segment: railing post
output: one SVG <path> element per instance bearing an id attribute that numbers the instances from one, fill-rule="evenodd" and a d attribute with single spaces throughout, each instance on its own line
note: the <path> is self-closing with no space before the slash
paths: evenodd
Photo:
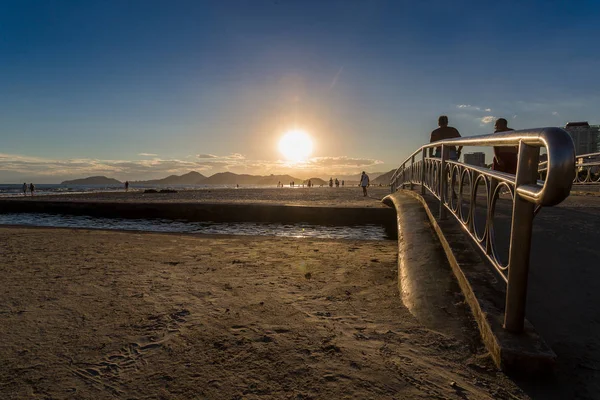
<path id="1" fill-rule="evenodd" d="M 411 158 L 411 165 L 410 180 L 409 189 L 412 190 L 413 190 L 414 171 L 414 153 Z"/>
<path id="2" fill-rule="evenodd" d="M 422 155 L 421 174 L 421 195 L 425 195 L 425 161 L 427 148 L 422 151 Z"/>
<path id="3" fill-rule="evenodd" d="M 519 333 L 523 331 L 525 314 L 528 276 L 532 232 L 535 204 L 520 197 L 517 190 L 521 185 L 532 184 L 536 182 L 537 169 L 539 161 L 539 147 L 528 146 L 521 141 L 519 145 L 518 162 L 516 174 L 515 190 L 510 241 L 508 278 L 506 300 L 504 328 L 510 332 Z"/>
<path id="4" fill-rule="evenodd" d="M 445 167 L 447 156 L 448 150 L 446 146 L 442 144 L 441 153 L 441 158 L 439 176 L 439 190 L 440 196 L 439 219 L 442 220 L 446 218 L 446 209 L 444 203 L 444 194 L 447 186 L 447 182 L 445 178 Z"/>
<path id="5" fill-rule="evenodd" d="M 406 181 L 405 176 L 406 173 L 405 168 L 405 163 L 403 163 L 402 166 L 402 189 L 404 189 L 405 183 L 405 179 Z"/>

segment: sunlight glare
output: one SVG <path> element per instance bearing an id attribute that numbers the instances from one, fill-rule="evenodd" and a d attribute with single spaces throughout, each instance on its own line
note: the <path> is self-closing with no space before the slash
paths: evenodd
<path id="1" fill-rule="evenodd" d="M 291 130 L 284 134 L 279 143 L 279 150 L 287 160 L 294 162 L 298 162 L 306 160 L 312 153 L 313 145 L 311 138 L 306 132 L 299 130 Z"/>

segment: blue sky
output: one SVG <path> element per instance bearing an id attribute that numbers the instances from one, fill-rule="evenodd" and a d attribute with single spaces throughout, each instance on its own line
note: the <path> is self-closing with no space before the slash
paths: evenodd
<path id="1" fill-rule="evenodd" d="M 257 174 L 293 172 L 299 177 L 391 169 L 427 139 L 441 113 L 465 136 L 492 132 L 494 118 L 505 117 L 514 129 L 562 125 L 574 119 L 600 123 L 600 52 L 600 1 L 430 1 L 326 0 L 116 1 L 0 1 L 0 181 L 8 183 L 30 180 L 52 183 L 73 176 L 106 175 L 122 179 L 138 179 L 196 170 L 207 175 L 226 170 Z M 314 138 L 314 158 L 300 170 L 282 161 L 276 145 L 283 132 L 295 127 L 304 129 Z"/>

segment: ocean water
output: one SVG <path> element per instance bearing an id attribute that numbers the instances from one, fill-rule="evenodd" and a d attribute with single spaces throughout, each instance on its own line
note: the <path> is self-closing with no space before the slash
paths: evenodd
<path id="1" fill-rule="evenodd" d="M 275 236 L 284 237 L 368 240 L 382 240 L 387 239 L 384 227 L 380 225 L 334 226 L 326 226 L 303 224 L 253 223 L 226 223 L 196 222 L 180 220 L 154 219 L 126 219 L 35 213 L 9 213 L 0 215 L 0 225 L 14 225 L 48 227 L 59 227 L 141 231 L 156 232 L 166 232 L 208 234 L 245 235 Z"/>
<path id="2" fill-rule="evenodd" d="M 124 191 L 124 185 L 72 185 L 50 184 L 35 184 L 35 195 L 81 194 L 83 193 L 106 192 L 113 192 Z M 132 184 L 128 187 L 130 191 L 141 191 L 147 189 L 163 189 L 188 190 L 208 188 L 235 188 L 237 185 L 138 185 Z M 6 197 L 23 196 L 22 184 L 0 184 L 0 197 Z M 239 185 L 240 188 L 263 188 L 276 187 L 276 185 Z M 28 189 L 27 195 L 30 194 Z"/>

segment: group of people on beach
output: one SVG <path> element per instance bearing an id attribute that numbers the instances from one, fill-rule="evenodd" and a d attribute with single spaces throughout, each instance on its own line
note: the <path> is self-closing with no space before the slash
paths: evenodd
<path id="1" fill-rule="evenodd" d="M 494 157 L 491 169 L 512 174 L 516 174 L 518 155 L 518 148 L 515 146 L 494 146 Z M 448 125 L 449 121 L 447 116 L 443 115 L 438 118 L 438 128 L 431 132 L 430 139 L 430 143 L 447 139 L 460 138 L 461 136 L 457 129 Z M 514 130 L 509 128 L 506 118 L 498 118 L 495 122 L 495 128 L 494 133 L 499 133 Z M 461 157 L 462 146 L 448 146 L 448 159 L 457 161 Z M 429 150 L 429 156 L 441 157 L 441 147 L 437 147 Z"/>
<path id="2" fill-rule="evenodd" d="M 29 189 L 31 196 L 34 196 L 35 190 L 35 185 L 32 183 L 30 183 L 28 187 L 27 183 L 23 183 L 22 189 L 23 191 L 24 196 L 27 196 L 27 190 Z"/>
<path id="3" fill-rule="evenodd" d="M 280 180 L 277 185 L 278 188 L 282 187 L 283 189 L 284 185 Z M 294 181 L 290 181 L 289 183 L 289 187 L 295 187 L 295 183 Z"/>
<path id="4" fill-rule="evenodd" d="M 333 187 L 334 183 L 336 187 L 340 187 L 340 182 L 336 177 L 335 182 L 331 176 L 329 182 L 329 187 Z M 341 182 L 341 186 L 344 187 L 345 183 L 345 182 L 343 179 Z"/>
<path id="5" fill-rule="evenodd" d="M 365 198 L 368 194 L 367 191 L 367 187 L 370 186 L 370 180 L 368 176 L 365 171 L 362 171 L 358 186 L 362 187 L 363 191 L 363 195 Z M 329 182 L 329 187 L 334 187 L 332 186 L 340 187 L 340 183 L 343 188 L 346 182 L 343 180 L 333 179 L 331 176 Z M 308 188 L 315 186 L 310 178 L 306 183 Z M 284 186 L 280 180 L 277 184 L 277 188 L 283 188 Z M 293 181 L 289 183 L 289 187 L 295 187 L 295 182 Z M 301 187 L 305 187 L 305 183 L 303 182 Z"/>

